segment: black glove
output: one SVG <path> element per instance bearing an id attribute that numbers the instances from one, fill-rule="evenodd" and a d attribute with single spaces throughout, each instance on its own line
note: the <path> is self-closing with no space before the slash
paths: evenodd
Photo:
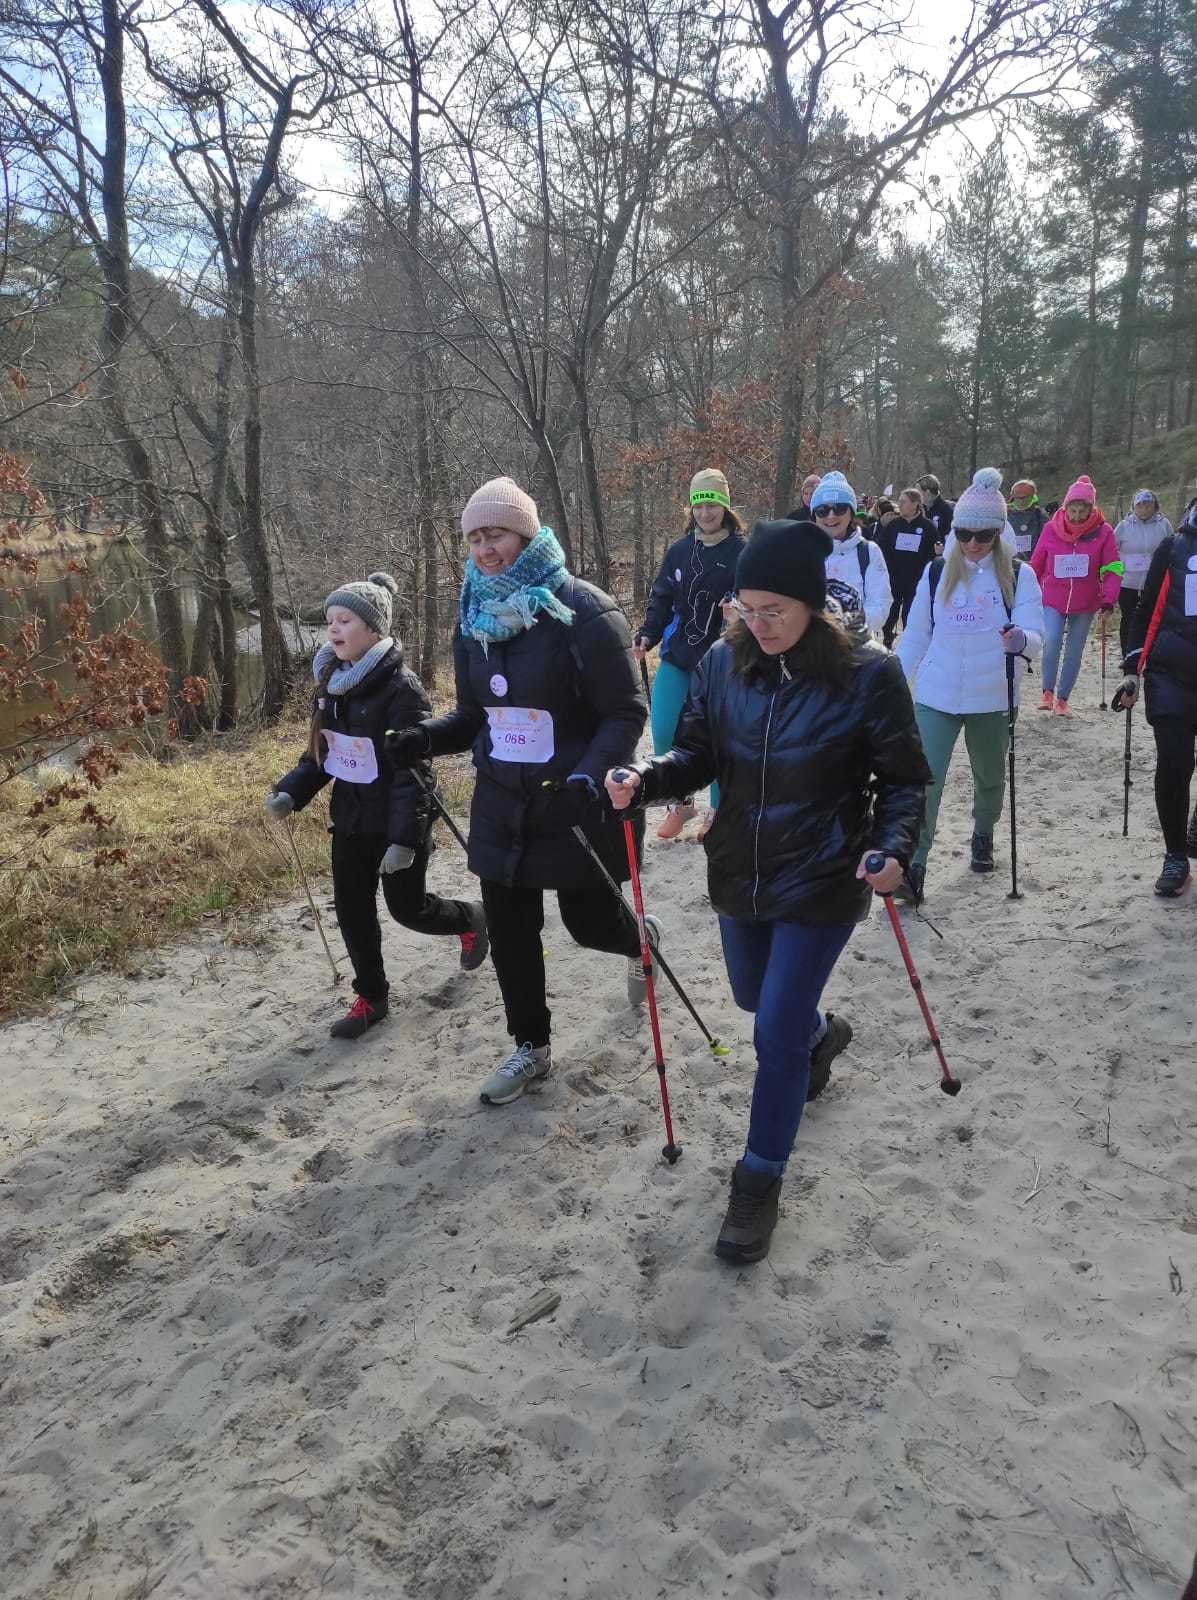
<path id="1" fill-rule="evenodd" d="M 1113 612 L 1115 606 L 1111 603 L 1103 603 L 1100 608 L 1102 612 L 1108 614 Z"/>
<path id="2" fill-rule="evenodd" d="M 384 744 L 387 755 L 397 768 L 413 768 L 430 754 L 431 740 L 426 723 L 418 723 L 398 730 L 387 730 L 384 735 Z"/>

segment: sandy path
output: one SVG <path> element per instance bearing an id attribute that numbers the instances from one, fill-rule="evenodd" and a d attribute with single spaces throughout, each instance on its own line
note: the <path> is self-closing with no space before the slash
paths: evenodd
<path id="1" fill-rule="evenodd" d="M 336 1045 L 324 1030 L 341 1005 L 297 903 L 264 920 L 262 949 L 229 948 L 215 934 L 148 961 L 139 979 L 95 978 L 49 1016 L 0 1031 L 5 1111 L 0 1157 L 0 1593 L 15 1600 L 344 1596 L 405 1600 L 728 1596 L 1176 1600 L 1197 1539 L 1195 993 L 1196 898 L 1164 906 L 1148 892 L 1160 859 L 1140 717 L 1130 842 L 1121 842 L 1121 724 L 1098 713 L 1093 653 L 1074 703 L 1095 708 L 1069 727 L 1028 712 L 1020 765 L 1024 901 L 967 872 L 961 763 L 945 800 L 927 907 L 946 939 L 907 922 L 962 1095 L 946 1099 L 888 927 L 876 915 L 856 933 L 828 993 L 857 1036 L 802 1130 L 770 1263 L 736 1274 L 711 1255 L 729 1166 L 741 1147 L 751 1073 L 747 1020 L 731 1008 L 697 846 L 652 847 L 645 894 L 667 922 L 668 954 L 735 1052 L 716 1063 L 671 997 L 664 1017 L 683 1162 L 666 1168 L 645 1024 L 625 1005 L 621 963 L 577 951 L 552 915 L 548 929 L 559 1067 L 542 1091 L 498 1112 L 478 1105 L 475 1085 L 504 1042 L 493 974 L 457 975 L 453 947 L 388 929 L 389 962 L 411 998 L 363 1045 Z M 506 1326 L 543 1285 L 561 1295 L 555 1314 L 508 1338 Z M 444 887 L 464 883 L 460 855 L 446 846 L 433 870 Z"/>

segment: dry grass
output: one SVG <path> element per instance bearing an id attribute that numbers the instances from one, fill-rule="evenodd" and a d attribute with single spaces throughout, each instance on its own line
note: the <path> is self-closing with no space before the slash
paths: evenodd
<path id="1" fill-rule="evenodd" d="M 282 825 L 267 820 L 262 800 L 271 783 L 291 767 L 306 742 L 306 723 L 295 719 L 250 736 L 213 739 L 167 762 L 137 756 L 97 795 L 98 808 L 113 821 L 100 845 L 128 851 L 128 865 L 96 867 L 96 832 L 85 826 L 59 825 L 42 841 L 25 813 L 36 790 L 21 780 L 0 787 L 0 930 L 0 1018 L 36 1007 L 96 965 L 124 971 L 144 953 L 201 924 L 220 929 L 233 942 L 253 937 L 251 914 L 266 904 L 303 893 Z M 328 878 L 327 790 L 294 821 L 294 837 L 305 869 L 312 879 Z M 467 810 L 472 776 L 466 759 L 438 764 L 447 805 L 459 817 Z"/>
<path id="2" fill-rule="evenodd" d="M 1197 490 L 1197 425 L 1167 433 L 1157 434 L 1145 440 L 1130 453 L 1110 451 L 1097 453 L 1090 474 L 1097 488 L 1100 502 L 1108 517 L 1115 518 L 1121 501 L 1123 515 L 1129 512 L 1134 491 L 1143 487 L 1151 488 L 1159 499 L 1163 513 L 1172 519 Z M 1037 479 L 1041 499 L 1058 498 L 1079 473 L 1078 469 L 1042 473 Z"/>

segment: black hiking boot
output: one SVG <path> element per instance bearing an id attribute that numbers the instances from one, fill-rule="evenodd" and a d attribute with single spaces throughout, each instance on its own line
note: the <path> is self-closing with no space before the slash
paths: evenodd
<path id="1" fill-rule="evenodd" d="M 1176 898 L 1182 894 L 1190 881 L 1190 866 L 1188 856 L 1170 853 L 1165 856 L 1163 868 L 1154 886 L 1154 891 L 1157 896 L 1168 898 Z"/>
<path id="2" fill-rule="evenodd" d="M 489 951 L 489 939 L 484 910 L 481 902 L 472 902 L 470 906 L 471 928 L 458 936 L 461 944 L 460 965 L 461 970 L 471 972 L 478 969 L 484 962 Z"/>
<path id="3" fill-rule="evenodd" d="M 1195 805 L 1189 824 L 1186 836 L 1186 849 L 1190 859 L 1197 856 L 1197 805 Z"/>
<path id="4" fill-rule="evenodd" d="M 893 892 L 893 898 L 897 901 L 910 904 L 917 907 L 923 903 L 926 866 L 923 864 L 912 863 L 906 870 L 902 883 Z"/>
<path id="5" fill-rule="evenodd" d="M 359 995 L 344 1018 L 333 1024 L 330 1029 L 331 1037 L 341 1039 L 357 1039 L 364 1035 L 370 1028 L 383 1021 L 388 1015 L 389 1007 L 387 997 L 372 1002 Z"/>
<path id="6" fill-rule="evenodd" d="M 851 1042 L 853 1035 L 851 1025 L 844 1019 L 829 1011 L 826 1015 L 827 1030 L 811 1052 L 807 1099 L 808 1103 L 818 1098 L 826 1088 L 830 1078 L 832 1062 Z"/>
<path id="7" fill-rule="evenodd" d="M 748 1169 L 738 1161 L 732 1173 L 729 1205 L 715 1247 L 716 1254 L 722 1259 L 739 1264 L 750 1264 L 763 1259 L 768 1253 L 771 1236 L 777 1220 L 782 1178 Z"/>
<path id="8" fill-rule="evenodd" d="M 972 871 L 979 873 L 987 873 L 995 870 L 992 835 L 973 834 L 971 842 L 971 854 L 970 867 Z"/>

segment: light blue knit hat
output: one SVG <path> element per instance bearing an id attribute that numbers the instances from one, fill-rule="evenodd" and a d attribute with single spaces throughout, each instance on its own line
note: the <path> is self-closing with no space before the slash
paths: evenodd
<path id="1" fill-rule="evenodd" d="M 986 467 L 977 470 L 970 485 L 960 496 L 956 503 L 952 518 L 953 529 L 963 531 L 975 530 L 1002 529 L 1007 519 L 1007 504 L 1001 493 L 1002 474 L 998 468 Z"/>
<path id="2" fill-rule="evenodd" d="M 855 511 L 858 502 L 856 492 L 841 472 L 831 471 L 822 477 L 811 498 L 811 507 L 812 513 L 823 505 L 844 503 L 850 504 Z"/>

